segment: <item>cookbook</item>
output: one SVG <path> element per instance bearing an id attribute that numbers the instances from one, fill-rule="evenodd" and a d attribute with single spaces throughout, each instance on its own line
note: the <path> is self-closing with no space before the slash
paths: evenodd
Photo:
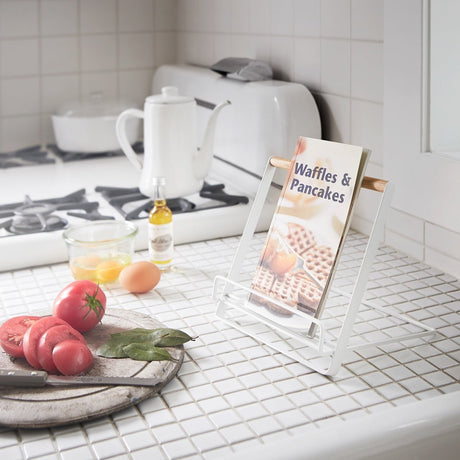
<path id="1" fill-rule="evenodd" d="M 293 310 L 301 311 L 316 318 L 320 316 L 323 309 L 350 223 L 352 214 L 361 185 L 370 151 L 362 147 L 310 138 L 300 137 L 271 223 L 251 285 L 250 303 L 263 308 L 275 316 L 282 317 L 293 316 Z M 285 308 L 270 301 L 271 299 L 281 302 Z"/>

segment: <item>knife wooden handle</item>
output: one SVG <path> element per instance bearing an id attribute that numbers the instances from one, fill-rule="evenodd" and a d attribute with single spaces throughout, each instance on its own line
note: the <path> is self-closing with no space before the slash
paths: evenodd
<path id="1" fill-rule="evenodd" d="M 35 387 L 41 387 L 45 386 L 48 374 L 43 371 L 37 371 L 1 369 L 0 370 L 0 386 Z"/>

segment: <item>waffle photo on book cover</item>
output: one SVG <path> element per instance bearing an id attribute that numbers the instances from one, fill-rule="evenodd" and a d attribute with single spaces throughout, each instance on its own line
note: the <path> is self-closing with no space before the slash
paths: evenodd
<path id="1" fill-rule="evenodd" d="M 362 147 L 308 138 L 300 137 L 275 212 L 251 285 L 252 290 L 263 294 L 262 297 L 253 292 L 249 299 L 251 303 L 267 309 L 276 315 L 292 315 L 295 309 L 313 316 L 318 317 L 326 298 L 336 265 L 349 225 L 351 214 L 361 183 L 368 157 L 370 152 Z M 271 299 L 281 302 L 284 308 L 270 301 Z"/>

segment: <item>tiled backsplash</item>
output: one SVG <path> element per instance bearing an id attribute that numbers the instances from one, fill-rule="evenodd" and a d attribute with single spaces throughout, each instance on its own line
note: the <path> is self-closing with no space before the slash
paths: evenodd
<path id="1" fill-rule="evenodd" d="M 0 152 L 51 141 L 53 137 L 50 114 L 64 103 L 78 100 L 96 92 L 102 92 L 106 98 L 123 97 L 140 106 L 146 95 L 150 94 L 151 82 L 154 69 L 161 64 L 175 61 L 175 24 L 176 4 L 174 0 L 0 0 Z"/>
<path id="2" fill-rule="evenodd" d="M 372 176 L 383 177 L 384 148 L 383 143 L 383 87 L 384 69 L 383 50 L 384 30 L 383 26 L 384 0 L 177 0 L 177 57 L 180 62 L 191 62 L 207 65 L 225 56 L 246 56 L 269 61 L 275 70 L 275 77 L 303 83 L 311 90 L 318 104 L 323 124 L 323 138 L 330 140 L 366 146 L 373 151 L 367 173 Z M 385 236 L 386 243 L 416 258 L 460 278 L 460 235 L 393 208 L 388 218 Z M 370 232 L 377 198 L 363 191 L 353 223 L 354 228 L 365 233 Z"/>
<path id="3" fill-rule="evenodd" d="M 206 65 L 226 56 L 249 56 L 270 61 L 275 71 L 275 77 L 304 83 L 312 92 L 320 109 L 324 139 L 367 146 L 373 151 L 368 175 L 383 177 L 384 150 L 383 145 L 383 0 L 22 0 L 0 0 L 0 152 L 53 139 L 49 115 L 63 102 L 80 98 L 101 89 L 108 97 L 124 96 L 140 104 L 149 92 L 153 71 L 159 65 L 170 62 L 189 62 Z M 403 212 L 391 210 L 386 231 L 386 243 L 460 278 L 460 235 Z M 370 230 L 376 198 L 363 192 L 353 224 L 355 228 L 366 233 Z"/>

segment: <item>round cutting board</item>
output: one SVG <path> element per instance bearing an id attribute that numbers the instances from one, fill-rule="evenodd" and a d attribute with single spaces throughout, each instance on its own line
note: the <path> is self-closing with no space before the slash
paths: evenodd
<path id="1" fill-rule="evenodd" d="M 133 328 L 144 328 L 153 329 L 165 326 L 151 317 L 137 312 L 110 308 L 106 313 L 101 323 L 92 330 L 84 335 L 88 345 L 94 356 L 94 365 L 87 375 L 102 376 L 155 377 L 160 379 L 160 383 L 152 387 L 134 386 L 101 386 L 57 387 L 47 386 L 42 388 L 8 387 L 0 387 L 0 425 L 17 428 L 42 428 L 84 421 L 112 413 L 132 406 L 154 395 L 176 375 L 183 361 L 184 353 L 183 347 L 167 347 L 174 361 L 157 361 L 149 362 L 132 360 L 128 358 L 116 359 L 104 358 L 96 355 L 96 349 L 110 338 L 110 334 Z M 12 361 L 5 352 L 0 352 L 0 369 L 32 369 L 23 358 Z"/>

